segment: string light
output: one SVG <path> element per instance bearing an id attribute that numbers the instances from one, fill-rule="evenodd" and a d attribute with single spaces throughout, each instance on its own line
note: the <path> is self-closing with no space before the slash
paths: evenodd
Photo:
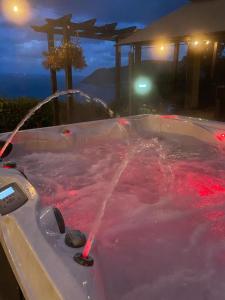
<path id="1" fill-rule="evenodd" d="M 188 40 L 188 45 L 191 47 L 196 49 L 196 51 L 198 51 L 202 50 L 207 49 L 206 46 L 209 46 L 211 43 L 212 42 L 208 39 L 204 39 L 198 38 L 196 39 Z"/>
<path id="2" fill-rule="evenodd" d="M 168 41 L 162 40 L 164 41 L 159 41 L 157 42 L 153 45 L 152 46 L 150 51 L 153 58 L 154 59 L 164 60 L 169 58 L 172 53 L 173 50 L 172 49 L 171 43 Z"/>
<path id="3" fill-rule="evenodd" d="M 194 46 L 198 46 L 199 45 L 199 41 L 195 40 L 197 41 L 194 41 L 193 45 L 194 43 Z"/>

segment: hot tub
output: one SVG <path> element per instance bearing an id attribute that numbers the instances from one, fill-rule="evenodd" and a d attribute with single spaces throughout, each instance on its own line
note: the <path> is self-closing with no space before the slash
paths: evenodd
<path id="1" fill-rule="evenodd" d="M 148 299 L 187 300 L 224 299 L 225 291 L 225 154 L 225 127 L 223 123 L 211 122 L 184 117 L 143 115 L 141 116 L 77 124 L 19 132 L 13 142 L 13 151 L 4 161 L 17 161 L 17 170 L 1 166 L 0 171 L 0 199 L 3 204 L 6 198 L 12 199 L 5 204 L 5 212 L 0 218 L 1 242 L 17 280 L 26 299 L 68 299 L 125 300 Z M 95 264 L 88 267 L 78 264 L 74 259 L 77 253 L 81 253 L 84 248 L 76 249 L 65 244 L 65 234 L 58 210 L 60 210 L 65 221 L 66 229 L 78 229 L 88 237 L 104 205 L 104 212 L 90 254 Z M 8 133 L 0 135 L 0 140 L 6 140 Z"/>

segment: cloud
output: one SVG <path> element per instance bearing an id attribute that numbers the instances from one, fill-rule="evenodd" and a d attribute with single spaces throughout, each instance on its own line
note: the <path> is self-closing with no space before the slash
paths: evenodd
<path id="1" fill-rule="evenodd" d="M 46 72 L 43 68 L 41 63 L 42 59 L 42 52 L 47 49 L 47 44 L 46 35 L 35 32 L 31 29 L 30 25 L 40 25 L 45 23 L 45 18 L 56 18 L 69 13 L 73 14 L 73 20 L 78 22 L 83 21 L 89 18 L 97 18 L 99 24 L 107 23 L 117 21 L 119 27 L 123 27 L 136 26 L 140 28 L 167 13 L 187 2 L 186 0 L 120 0 L 62 0 L 30 0 L 32 8 L 32 18 L 26 26 L 17 26 L 7 21 L 0 15 L 0 34 L 1 38 L 0 49 L 1 63 L 0 72 L 7 70 L 12 73 L 16 71 L 35 73 Z M 114 65 L 114 46 L 112 42 L 81 39 L 81 43 L 84 49 L 88 66 L 83 72 L 87 74 L 100 67 L 110 67 Z M 123 57 L 123 63 L 127 62 L 127 52 L 125 49 Z"/>
<path id="2" fill-rule="evenodd" d="M 79 16 L 82 15 L 91 17 L 95 17 L 102 21 L 134 22 L 136 22 L 144 24 L 148 24 L 157 18 L 175 9 L 188 1 L 186 0 L 140 0 L 98 0 L 71 0 L 73 1 L 65 0 L 39 0 L 37 5 L 34 0 L 33 0 L 35 7 L 42 7 L 44 11 L 45 8 L 52 9 L 58 14 L 67 13 L 71 13 L 75 16 Z"/>

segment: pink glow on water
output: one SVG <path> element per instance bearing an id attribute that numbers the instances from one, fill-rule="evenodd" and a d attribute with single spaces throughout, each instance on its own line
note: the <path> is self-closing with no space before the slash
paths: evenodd
<path id="1" fill-rule="evenodd" d="M 219 183 L 215 181 L 213 180 L 215 179 L 208 177 L 210 178 L 205 178 L 206 181 L 200 180 L 202 179 L 197 179 L 193 182 L 192 183 L 193 186 L 197 191 L 199 195 L 199 196 L 203 197 L 213 195 L 219 193 L 224 193 L 225 191 L 225 187 L 223 186 Z"/>
<path id="2" fill-rule="evenodd" d="M 214 184 L 212 183 L 208 185 L 203 183 L 198 183 L 197 181 L 195 186 L 196 186 L 198 193 L 201 197 L 213 195 L 217 193 L 224 192 L 225 192 L 225 188 L 219 184 Z"/>
<path id="3" fill-rule="evenodd" d="M 183 184 L 178 186 L 178 191 L 179 193 L 183 193 L 187 188 L 191 191 L 194 191 L 202 198 L 219 195 L 225 193 L 225 181 L 224 181 L 213 176 L 210 176 L 203 173 L 201 175 L 197 175 L 193 172 L 190 171 L 186 174 L 184 174 L 184 180 Z"/>
<path id="4" fill-rule="evenodd" d="M 80 230 L 86 233 L 90 233 L 82 254 L 84 258 L 88 258 L 90 253 L 100 265 L 100 277 L 104 279 L 104 286 L 107 295 L 111 299 L 137 300 L 139 296 L 142 299 L 158 299 L 162 298 L 173 300 L 177 292 L 177 287 L 180 287 L 180 295 L 183 295 L 183 282 L 187 283 L 187 288 L 190 293 L 189 299 L 199 299 L 199 285 L 201 285 L 201 293 L 211 282 L 214 277 L 212 290 L 216 291 L 214 299 L 222 299 L 225 291 L 217 292 L 220 287 L 220 278 L 224 274 L 225 254 L 222 245 L 225 234 L 225 165 L 223 156 L 213 151 L 211 157 L 205 143 L 200 150 L 193 140 L 193 147 L 182 147 L 180 138 L 176 146 L 163 141 L 148 140 L 138 141 L 138 152 L 125 169 L 119 164 L 126 158 L 128 146 L 123 143 L 119 144 L 109 139 L 106 144 L 94 145 L 72 153 L 48 153 L 28 154 L 20 163 L 24 166 L 31 181 L 38 190 L 42 204 L 56 206 L 62 211 L 67 227 Z M 110 200 L 104 218 L 100 211 L 106 196 L 112 192 Z M 115 178 L 112 187 L 113 176 L 119 172 L 124 172 L 119 181 Z M 152 289 L 149 283 L 150 279 L 157 284 Z M 212 273 L 215 265 L 219 272 Z M 140 144 L 147 145 L 141 151 Z M 167 297 L 170 291 L 174 292 L 171 296 Z M 189 278 L 194 274 L 193 281 Z M 220 260 L 224 262 L 221 267 Z"/>
<path id="5" fill-rule="evenodd" d="M 68 196 L 72 196 L 70 197 L 77 196 L 78 195 L 78 191 L 76 190 L 71 190 L 69 191 L 68 192 Z"/>
<path id="6" fill-rule="evenodd" d="M 213 221 L 217 221 L 219 219 L 224 218 L 225 214 L 225 212 L 221 210 L 222 211 L 216 211 L 207 213 L 206 216 L 208 220 Z"/>

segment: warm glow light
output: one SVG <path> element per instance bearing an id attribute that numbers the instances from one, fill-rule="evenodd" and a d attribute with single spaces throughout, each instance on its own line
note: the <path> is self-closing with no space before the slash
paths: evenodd
<path id="1" fill-rule="evenodd" d="M 194 48 L 195 48 L 195 51 L 201 51 L 208 48 L 205 47 L 209 45 L 210 45 L 211 41 L 205 37 L 201 36 L 196 36 L 189 40 L 189 45 Z"/>
<path id="2" fill-rule="evenodd" d="M 157 43 L 151 48 L 152 56 L 153 54 L 153 59 L 155 59 L 164 60 L 169 58 L 173 50 L 171 48 L 171 44 L 170 46 L 169 42 L 164 41 L 160 41 Z"/>
<path id="3" fill-rule="evenodd" d="M 30 19 L 31 15 L 31 9 L 28 0 L 2 0 L 2 2 L 1 6 L 4 17 L 10 21 L 20 25 L 25 24 Z"/>
<path id="4" fill-rule="evenodd" d="M 13 10 L 16 14 L 19 10 L 17 5 L 16 4 L 13 8 Z"/>
<path id="5" fill-rule="evenodd" d="M 195 40 L 197 41 L 194 41 L 194 45 L 197 46 L 199 45 L 199 41 Z"/>

